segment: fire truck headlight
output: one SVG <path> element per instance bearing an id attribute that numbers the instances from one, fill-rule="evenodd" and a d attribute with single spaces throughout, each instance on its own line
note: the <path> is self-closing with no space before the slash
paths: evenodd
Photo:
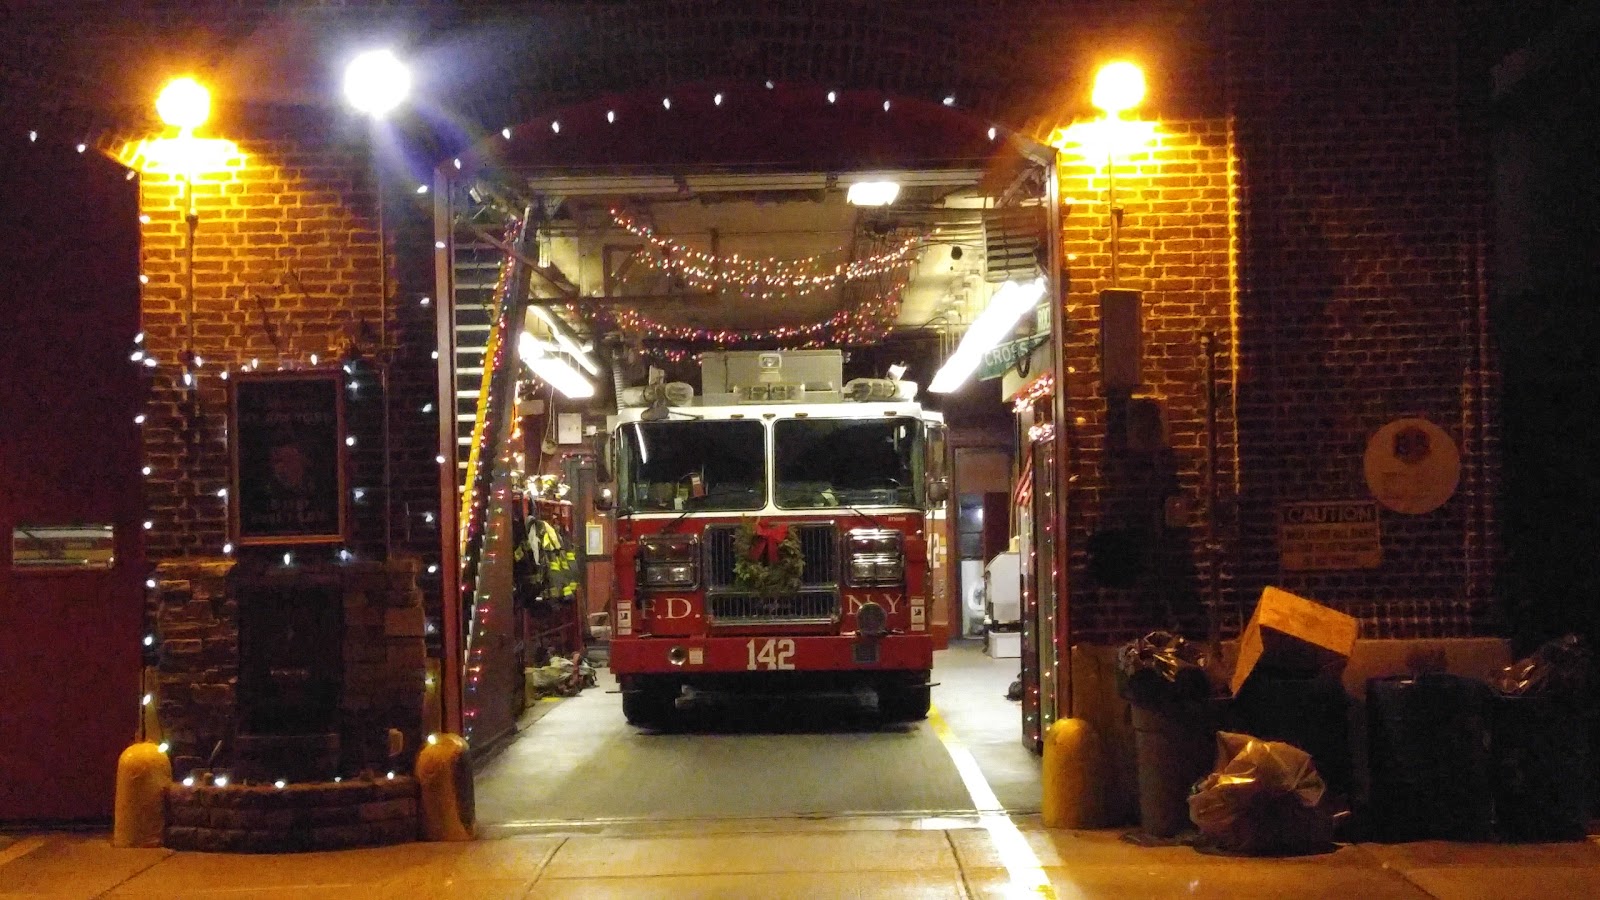
<path id="1" fill-rule="evenodd" d="M 903 583 L 905 570 L 902 535 L 898 532 L 885 529 L 856 529 L 849 533 L 847 544 L 848 550 L 848 572 L 850 583 L 855 586 L 884 585 L 893 585 Z"/>
<path id="2" fill-rule="evenodd" d="M 854 529 L 848 533 L 848 546 L 850 554 L 897 554 L 901 552 L 902 544 L 902 535 L 897 531 L 886 529 Z"/>
<path id="3" fill-rule="evenodd" d="M 694 586 L 696 579 L 695 566 L 691 563 L 647 563 L 644 570 L 644 586 L 652 588 L 681 588 Z"/>
<path id="4" fill-rule="evenodd" d="M 669 649 L 667 656 L 668 662 L 674 666 L 684 666 L 688 659 L 688 652 L 683 646 L 674 646 Z"/>
<path id="5" fill-rule="evenodd" d="M 900 556 L 896 556 L 890 559 L 880 561 L 877 568 L 877 574 L 880 580 L 886 583 L 899 583 L 903 581 L 905 573 L 904 558 Z"/>
<path id="6" fill-rule="evenodd" d="M 693 587 L 698 581 L 698 541 L 694 535 L 657 535 L 644 538 L 639 543 L 639 557 L 641 568 L 641 584 L 648 589 L 681 589 Z"/>

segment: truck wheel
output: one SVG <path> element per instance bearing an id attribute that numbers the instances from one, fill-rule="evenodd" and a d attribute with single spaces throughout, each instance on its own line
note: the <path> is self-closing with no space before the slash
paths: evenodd
<path id="1" fill-rule="evenodd" d="M 674 705 L 676 694 L 674 683 L 645 678 L 637 678 L 631 689 L 625 689 L 622 694 L 623 716 L 632 725 L 643 727 L 661 727 L 669 722 L 675 710 Z"/>
<path id="2" fill-rule="evenodd" d="M 931 707 L 931 688 L 927 685 L 881 687 L 878 694 L 880 719 L 885 722 L 906 722 L 919 721 L 927 718 Z"/>

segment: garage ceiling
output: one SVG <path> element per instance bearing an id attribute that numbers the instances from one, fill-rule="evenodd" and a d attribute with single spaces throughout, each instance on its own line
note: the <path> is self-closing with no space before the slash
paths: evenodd
<path id="1" fill-rule="evenodd" d="M 1044 254 L 1046 148 L 1003 135 L 965 114 L 936 104 L 805 88 L 726 91 L 703 89 L 667 97 L 603 98 L 506 131 L 465 159 L 456 182 L 468 188 L 462 215 L 480 218 L 484 207 L 527 216 L 537 225 L 533 248 L 545 276 L 532 280 L 535 297 L 582 310 L 619 312 L 652 331 L 743 332 L 814 325 L 848 310 L 879 321 L 882 331 L 962 331 L 1006 277 L 1033 277 Z M 874 207 L 851 205 L 846 196 L 851 183 L 867 180 L 894 181 L 901 189 L 892 204 Z"/>

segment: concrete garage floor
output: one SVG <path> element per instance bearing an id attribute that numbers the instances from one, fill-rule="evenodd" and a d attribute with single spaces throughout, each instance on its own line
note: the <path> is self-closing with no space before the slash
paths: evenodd
<path id="1" fill-rule="evenodd" d="M 593 690 L 550 706 L 540 722 L 487 768 L 479 782 L 480 841 L 276 856 L 189 853 L 111 848 L 104 834 L 16 833 L 0 836 L 0 898 L 259 900 L 290 897 L 329 900 L 555 898 L 1008 898 L 1328 898 L 1332 900 L 1546 900 L 1600 896 L 1600 844 L 1503 845 L 1436 843 L 1342 845 L 1327 854 L 1277 859 L 1212 856 L 1185 846 L 1140 846 L 1121 839 L 1123 830 L 1047 831 L 1026 811 L 1038 803 L 1038 761 L 1017 743 L 1016 705 L 1002 698 L 1016 661 L 991 661 L 967 646 L 941 655 L 935 719 L 911 728 L 880 729 L 837 719 L 830 710 L 684 734 L 641 735 L 622 723 L 617 697 Z"/>
<path id="2" fill-rule="evenodd" d="M 1000 819 L 966 824 L 862 818 L 829 821 L 749 820 L 714 823 L 576 827 L 565 831 L 456 844 L 424 844 L 300 855 L 260 856 L 112 849 L 101 835 L 24 835 L 0 853 L 0 898 L 259 900 L 282 897 L 324 900 L 573 898 L 583 900 L 658 898 L 1190 898 L 1194 900 L 1250 900 L 1256 898 L 1328 898 L 1334 900 L 1546 900 L 1600 896 L 1600 846 L 1591 843 L 1511 846 L 1428 843 L 1344 846 L 1329 854 L 1285 859 L 1234 858 L 1201 854 L 1187 847 L 1139 847 L 1123 841 L 1117 831 L 1045 831 L 1029 820 Z"/>
<path id="3" fill-rule="evenodd" d="M 866 709 L 848 701 L 794 700 L 775 707 L 707 710 L 687 718 L 684 730 L 655 733 L 625 723 L 614 681 L 602 669 L 600 686 L 556 703 L 480 771 L 476 793 L 479 824 L 494 835 L 525 833 L 561 823 L 894 815 L 975 815 L 974 796 L 948 749 L 949 740 L 967 747 L 1000 806 L 1015 813 L 1037 812 L 1039 801 L 1039 760 L 1020 743 L 1020 703 L 1004 699 L 1007 686 L 1017 677 L 1018 660 L 987 658 L 976 642 L 961 642 L 935 656 L 934 716 L 921 724 L 881 726 Z M 943 741 L 936 724 L 949 724 Z"/>

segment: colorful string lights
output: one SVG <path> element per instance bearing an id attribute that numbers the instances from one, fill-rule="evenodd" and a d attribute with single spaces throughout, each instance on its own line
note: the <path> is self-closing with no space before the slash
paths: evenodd
<path id="1" fill-rule="evenodd" d="M 689 286 L 703 290 L 738 289 L 744 297 L 756 299 L 803 295 L 909 268 L 914 264 L 921 240 L 919 236 L 907 237 L 887 250 L 862 259 L 828 265 L 822 260 L 829 255 L 845 255 L 849 248 L 796 259 L 783 259 L 771 257 L 749 258 L 734 254 L 723 255 L 705 252 L 659 235 L 652 228 L 614 209 L 611 213 L 614 224 L 631 234 L 648 242 L 656 252 L 640 251 L 634 258 L 652 269 L 680 275 Z"/>
<path id="2" fill-rule="evenodd" d="M 1015 395 L 1013 402 L 1013 412 L 1019 414 L 1030 412 L 1038 401 L 1048 397 L 1052 394 L 1054 387 L 1054 377 L 1052 373 L 1045 372 L 1028 384 Z"/>
<path id="3" fill-rule="evenodd" d="M 899 311 L 903 279 L 851 309 L 837 311 L 827 319 L 810 323 L 749 330 L 699 328 L 692 326 L 672 326 L 650 318 L 634 310 L 620 307 L 614 314 L 616 326 L 626 334 L 647 338 L 671 340 L 689 343 L 722 345 L 755 342 L 791 342 L 796 340 L 821 343 L 870 343 L 882 338 L 887 333 Z"/>
<path id="4" fill-rule="evenodd" d="M 485 351 L 485 363 L 473 436 L 470 444 L 467 474 L 462 483 L 462 518 L 460 523 L 461 597 L 467 608 L 465 703 L 463 707 L 464 739 L 472 740 L 478 710 L 473 707 L 485 666 L 482 636 L 490 622 L 492 599 L 478 575 L 483 564 L 495 560 L 495 554 L 486 548 L 490 542 L 489 513 L 491 501 L 502 507 L 505 492 L 491 489 L 496 462 L 504 462 L 510 453 L 511 441 L 501 442 L 493 458 L 485 461 L 480 455 L 487 443 L 485 435 L 494 434 L 495 375 L 503 372 L 507 361 L 506 348 L 514 343 L 512 314 L 515 255 L 506 252 L 501 261 L 494 295 L 495 319 Z M 503 242 L 508 246 L 520 245 L 524 222 L 513 219 L 508 225 Z M 515 383 L 506 386 L 515 397 Z M 497 514 L 495 522 L 505 519 Z"/>

